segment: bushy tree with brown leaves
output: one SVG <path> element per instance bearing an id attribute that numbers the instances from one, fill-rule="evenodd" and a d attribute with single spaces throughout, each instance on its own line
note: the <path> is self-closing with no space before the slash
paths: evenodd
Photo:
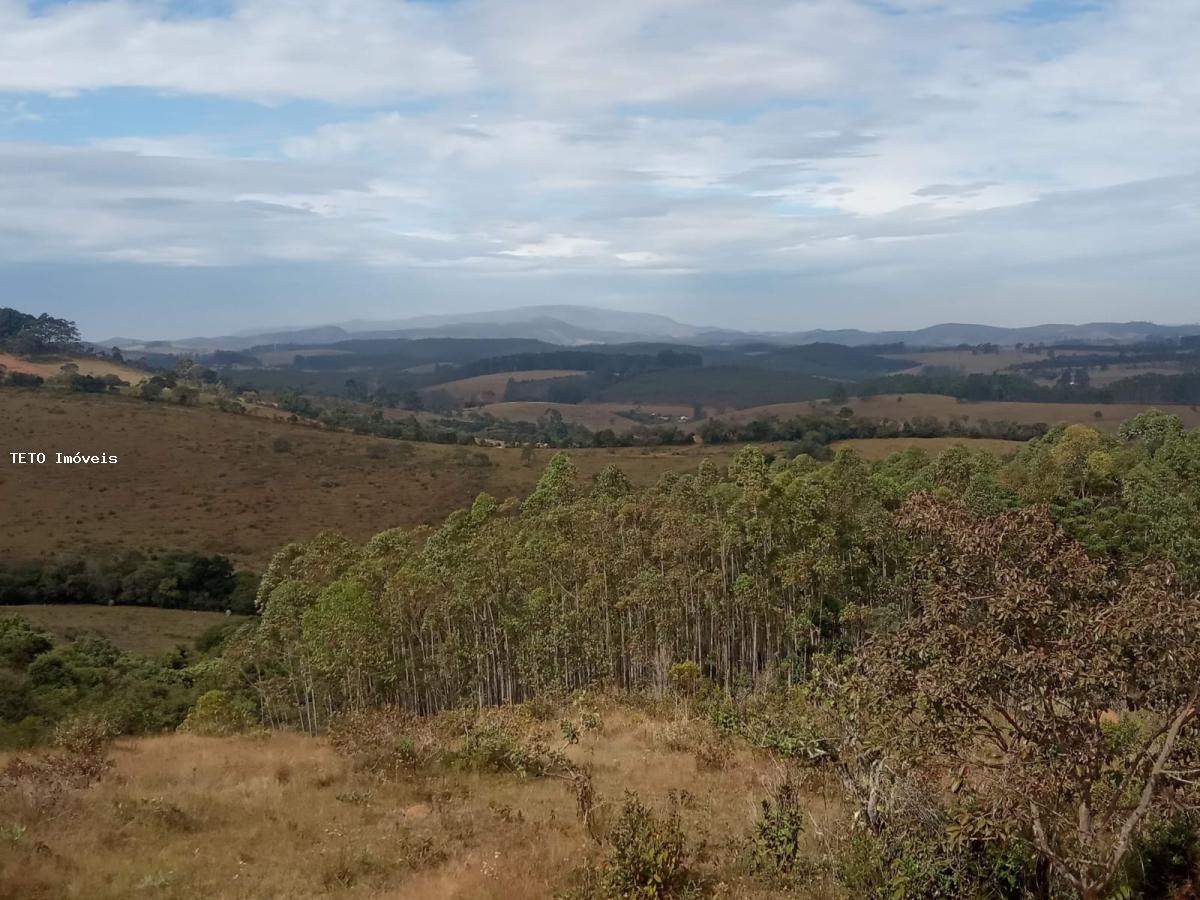
<path id="1" fill-rule="evenodd" d="M 912 614 L 890 633 L 868 641 L 849 684 L 872 710 L 893 759 L 942 777 L 941 786 L 963 813 L 959 825 L 977 835 L 1026 840 L 1081 898 L 1099 898 L 1112 889 L 1136 838 L 1158 814 L 1194 800 L 1199 765 L 1194 755 L 1200 700 L 1200 597 L 1181 588 L 1167 565 L 1118 572 L 1087 555 L 1083 547 L 1056 527 L 1044 510 L 1034 507 L 981 520 L 961 506 L 921 493 L 908 499 L 898 518 L 920 550 L 910 585 Z"/>

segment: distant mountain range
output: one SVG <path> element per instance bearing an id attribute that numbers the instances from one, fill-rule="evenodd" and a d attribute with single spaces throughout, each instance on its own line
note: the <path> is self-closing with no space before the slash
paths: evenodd
<path id="1" fill-rule="evenodd" d="M 387 321 L 357 320 L 317 327 L 244 332 L 228 336 L 156 341 L 117 337 L 96 344 L 131 351 L 172 353 L 246 349 L 274 345 L 305 346 L 322 345 L 350 339 L 485 338 L 528 338 L 562 346 L 653 341 L 715 347 L 753 342 L 787 345 L 823 342 L 854 346 L 902 343 L 913 349 L 988 343 L 1000 345 L 1077 342 L 1104 346 L 1200 334 L 1200 325 L 1166 326 L 1148 322 L 1065 324 L 1049 324 L 1012 328 L 962 323 L 947 323 L 909 331 L 819 330 L 788 332 L 751 332 L 690 325 L 656 314 L 618 311 L 586 306 L 552 305 L 453 315 L 435 315 Z"/>

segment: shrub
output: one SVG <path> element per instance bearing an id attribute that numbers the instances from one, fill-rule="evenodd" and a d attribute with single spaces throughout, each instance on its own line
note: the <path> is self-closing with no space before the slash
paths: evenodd
<path id="1" fill-rule="evenodd" d="M 1148 900 L 1163 900 L 1174 897 L 1194 896 L 1200 889 L 1200 816 L 1194 813 L 1180 813 L 1160 821 L 1140 837 L 1126 868 L 1126 878 L 1130 894 Z"/>
<path id="2" fill-rule="evenodd" d="M 610 892 L 604 896 L 666 898 L 680 894 L 687 887 L 686 856 L 686 841 L 681 829 L 677 811 L 673 810 L 664 821 L 640 802 L 636 794 L 626 794 L 621 814 L 607 838 L 611 848 L 602 879 L 604 887 Z"/>
<path id="3" fill-rule="evenodd" d="M 180 726 L 180 730 L 203 736 L 223 736 L 243 732 L 251 725 L 250 714 L 225 690 L 210 690 L 200 696 Z"/>
<path id="4" fill-rule="evenodd" d="M 670 668 L 668 678 L 670 685 L 674 691 L 684 696 L 692 696 L 699 686 L 702 676 L 699 666 L 693 660 L 674 664 Z"/>
<path id="5" fill-rule="evenodd" d="M 524 777 L 566 772 L 571 767 L 561 752 L 551 749 L 543 736 L 537 735 L 523 739 L 512 725 L 495 715 L 481 715 L 467 723 L 460 746 L 450 753 L 447 761 L 455 767 L 475 771 L 515 774 Z"/>
<path id="6" fill-rule="evenodd" d="M 336 751 L 349 758 L 357 769 L 379 775 L 394 776 L 401 772 L 417 770 L 433 763 L 440 754 L 440 748 L 427 723 L 410 713 L 394 707 L 348 713 L 336 720 L 330 730 L 331 741 Z"/>
<path id="7" fill-rule="evenodd" d="M 293 446 L 291 440 L 285 436 L 277 436 L 272 442 L 272 450 L 277 453 L 289 453 Z"/>
<path id="8" fill-rule="evenodd" d="M 802 862 L 801 840 L 805 829 L 803 811 L 799 799 L 799 791 L 793 781 L 788 777 L 775 788 L 772 798 L 762 800 L 759 818 L 755 824 L 750 841 L 750 853 L 752 866 L 756 872 L 781 876 L 788 876 L 796 873 Z"/>

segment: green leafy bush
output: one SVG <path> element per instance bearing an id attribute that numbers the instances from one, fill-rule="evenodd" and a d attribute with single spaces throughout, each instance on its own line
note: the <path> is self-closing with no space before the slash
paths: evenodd
<path id="1" fill-rule="evenodd" d="M 199 697 L 184 721 L 180 726 L 180 730 L 203 736 L 221 736 L 241 733 L 251 725 L 252 720 L 248 711 L 227 691 L 215 689 L 206 692 Z"/>
<path id="2" fill-rule="evenodd" d="M 664 819 L 660 819 L 633 794 L 627 794 L 621 813 L 608 836 L 609 854 L 602 878 L 603 885 L 610 892 L 604 896 L 651 898 L 667 898 L 679 895 L 689 885 L 685 866 L 687 854 L 685 838 L 681 829 L 677 811 L 673 811 Z"/>
<path id="3" fill-rule="evenodd" d="M 803 860 L 801 842 L 805 829 L 804 812 L 800 802 L 798 789 L 791 779 L 786 779 L 775 788 L 772 798 L 762 800 L 759 818 L 754 826 L 750 842 L 750 853 L 752 866 L 757 872 L 779 876 L 791 876 L 800 870 Z"/>

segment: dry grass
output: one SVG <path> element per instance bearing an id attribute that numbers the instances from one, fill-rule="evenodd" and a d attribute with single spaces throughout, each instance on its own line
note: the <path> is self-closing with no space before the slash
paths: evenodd
<path id="1" fill-rule="evenodd" d="M 848 447 L 868 461 L 879 461 L 892 455 L 915 447 L 923 450 L 931 456 L 936 456 L 953 446 L 961 445 L 974 450 L 982 450 L 1001 457 L 1014 453 L 1022 446 L 1024 442 L 993 439 L 968 439 L 948 437 L 946 438 L 890 438 L 856 439 L 834 442 L 832 448 Z"/>
<path id="2" fill-rule="evenodd" d="M 182 408 L 127 398 L 0 389 L 0 421 L 6 423 L 0 448 L 0 493 L 3 497 L 5 526 L 0 532 L 0 557 L 19 558 L 68 552 L 85 553 L 117 547 L 163 547 L 225 554 L 244 564 L 263 565 L 282 545 L 332 527 L 360 540 L 391 527 L 438 523 L 484 490 L 500 498 L 527 496 L 554 450 L 537 450 L 532 465 L 523 464 L 521 450 L 404 443 L 199 408 Z M 635 484 L 647 485 L 669 471 L 693 471 L 703 458 L 726 464 L 738 447 L 736 446 L 570 451 L 584 478 L 613 462 L 621 465 Z M 39 450 L 53 460 L 55 451 L 116 454 L 121 461 L 115 465 L 11 465 L 8 454 L 17 450 Z M 291 445 L 283 452 L 273 449 L 280 436 Z"/>
<path id="3" fill-rule="evenodd" d="M 634 427 L 636 423 L 629 419 L 616 414 L 606 406 L 597 404 L 568 404 L 530 401 L 512 401 L 492 403 L 482 407 L 481 411 L 492 415 L 499 419 L 511 421 L 536 421 L 549 410 L 553 409 L 558 411 L 566 422 L 579 425 L 594 431 L 605 429 L 611 429 L 617 432 L 627 431 Z"/>
<path id="4" fill-rule="evenodd" d="M 293 365 L 297 356 L 314 357 L 322 357 L 346 355 L 350 355 L 352 351 L 329 348 L 301 348 L 297 349 L 266 351 L 257 353 L 257 357 L 264 366 L 274 367 L 275 366 L 284 367 Z"/>
<path id="5" fill-rule="evenodd" d="M 78 365 L 80 374 L 101 377 L 105 375 L 113 374 L 126 381 L 135 384 L 148 377 L 147 373 L 110 360 L 95 357 L 78 355 L 60 355 L 41 357 L 35 360 L 23 359 L 8 353 L 0 353 L 0 364 L 10 371 L 23 372 L 49 378 L 60 374 L 63 364 L 72 363 Z"/>
<path id="6" fill-rule="evenodd" d="M 425 393 L 434 392 L 444 392 L 460 403 L 494 403 L 503 399 L 509 381 L 524 382 L 540 381 L 586 374 L 578 370 L 532 370 L 488 374 L 446 382 L 425 389 Z"/>
<path id="7" fill-rule="evenodd" d="M 632 410 L 648 415 L 661 417 L 685 431 L 689 430 L 690 425 L 678 421 L 680 416 L 691 416 L 693 410 L 690 405 L 666 403 L 648 404 L 586 402 L 578 404 L 568 404 L 526 401 L 492 403 L 482 407 L 482 411 L 489 413 L 497 418 L 512 421 L 536 421 L 549 409 L 557 410 L 566 422 L 583 426 L 594 431 L 608 428 L 618 433 L 629 431 L 640 423 L 624 414 Z M 648 424 L 669 424 L 665 421 Z"/>
<path id="8" fill-rule="evenodd" d="M 59 640 L 72 640 L 84 637 L 98 637 L 107 639 L 122 650 L 150 655 L 170 652 L 179 644 L 190 646 L 203 631 L 216 624 L 246 621 L 244 616 L 226 616 L 222 613 L 139 607 L 74 604 L 32 605 L 0 605 L 0 616 L 18 616 L 47 631 Z"/>
<path id="9" fill-rule="evenodd" d="M 968 350 L 940 350 L 934 351 L 911 353 L 887 354 L 891 358 L 911 360 L 919 364 L 911 369 L 904 370 L 905 373 L 919 373 L 924 366 L 948 367 L 959 370 L 965 374 L 989 374 L 1000 371 L 1014 364 L 1038 361 L 1045 359 L 1044 354 L 1012 350 L 1003 350 L 993 354 L 973 353 Z"/>
<path id="10" fill-rule="evenodd" d="M 182 735 L 123 741 L 116 746 L 113 770 L 97 785 L 79 792 L 55 816 L 41 816 L 0 795 L 0 818 L 11 837 L 0 841 L 0 897 L 4 900 L 155 898 L 398 898 L 450 900 L 520 900 L 552 897 L 573 869 L 599 852 L 576 816 L 574 792 L 560 779 L 438 772 L 385 781 L 357 773 L 322 740 L 286 733 L 213 739 Z M 616 808 L 626 790 L 637 791 L 644 802 L 662 807 L 671 793 L 679 800 L 684 830 L 693 846 L 704 845 L 695 865 L 727 886 L 726 897 L 784 896 L 742 880 L 732 862 L 776 771 L 773 762 L 739 747 L 724 768 L 700 767 L 690 753 L 667 749 L 658 735 L 662 724 L 632 711 L 609 712 L 603 734 L 589 733 L 570 753 L 592 767 L 596 792 L 604 808 Z M 815 823 L 842 816 L 838 803 L 815 794 L 808 797 Z"/>
<path id="11" fill-rule="evenodd" d="M 901 421 L 918 417 L 934 417 L 944 422 L 957 419 L 973 422 L 984 419 L 994 422 L 1004 420 L 1023 424 L 1046 423 L 1082 423 L 1107 431 L 1115 431 L 1121 422 L 1151 407 L 1137 404 L 1089 404 L 1010 402 L 965 402 L 949 396 L 924 394 L 905 394 L 900 402 L 895 394 L 863 399 L 851 397 L 846 405 L 859 417 Z M 781 419 L 818 412 L 827 413 L 830 409 L 821 402 L 811 401 L 764 406 L 740 410 L 726 417 L 729 421 L 744 422 L 765 416 L 775 416 Z M 1187 428 L 1200 427 L 1200 409 L 1181 405 L 1158 405 L 1159 408 L 1179 416 Z M 1096 418 L 1095 412 L 1101 412 L 1101 418 Z"/>

